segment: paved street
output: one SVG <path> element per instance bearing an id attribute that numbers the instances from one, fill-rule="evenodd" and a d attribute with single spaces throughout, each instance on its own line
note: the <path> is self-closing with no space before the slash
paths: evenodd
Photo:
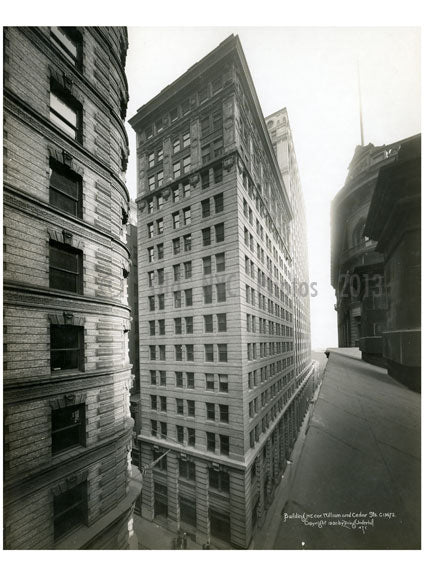
<path id="1" fill-rule="evenodd" d="M 361 360 L 357 349 L 332 349 L 320 391 L 298 459 L 294 458 L 292 476 L 286 498 L 280 499 L 275 507 L 278 512 L 284 507 L 286 521 L 279 520 L 279 527 L 273 546 L 269 540 L 267 548 L 282 549 L 399 549 L 420 548 L 420 395 L 405 388 L 389 377 L 384 369 L 367 364 Z"/>

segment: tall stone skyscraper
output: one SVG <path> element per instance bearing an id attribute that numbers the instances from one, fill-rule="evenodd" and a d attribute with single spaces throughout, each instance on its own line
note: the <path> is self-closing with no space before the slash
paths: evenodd
<path id="1" fill-rule="evenodd" d="M 310 301 L 311 290 L 314 295 L 314 290 L 310 283 L 309 276 L 306 215 L 300 178 L 292 135 L 286 107 L 267 117 L 266 121 L 271 140 L 283 180 L 290 199 L 293 213 L 293 218 L 290 224 L 290 241 L 293 258 L 293 291 L 295 350 L 295 366 L 296 378 L 301 380 L 311 367 Z"/>
<path id="2" fill-rule="evenodd" d="M 9 549 L 127 548 L 131 545 L 133 504 L 140 491 L 139 473 L 131 470 L 130 452 L 133 423 L 130 417 L 129 395 L 132 379 L 128 355 L 128 333 L 130 325 L 126 278 L 130 270 L 126 237 L 129 197 L 125 183 L 128 143 L 124 125 L 128 95 L 124 68 L 128 44 L 126 28 L 22 28 L 4 29 L 4 424 L 4 546 Z"/>
<path id="3" fill-rule="evenodd" d="M 301 339 L 296 352 L 296 310 L 293 291 L 294 257 L 290 240 L 290 223 L 293 217 L 293 205 L 281 174 L 239 39 L 231 36 L 139 110 L 130 122 L 137 134 L 137 175 L 141 420 L 140 447 L 141 465 L 148 468 L 144 477 L 141 508 L 144 517 L 165 523 L 170 529 L 183 529 L 200 543 L 247 548 L 273 497 L 274 491 L 286 465 L 315 385 L 313 366 L 303 371 L 295 365 L 305 352 Z"/>

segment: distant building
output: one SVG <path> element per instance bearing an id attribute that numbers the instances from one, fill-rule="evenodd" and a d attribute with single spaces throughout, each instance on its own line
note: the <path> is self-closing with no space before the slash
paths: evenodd
<path id="1" fill-rule="evenodd" d="M 286 108 L 284 108 L 267 117 L 266 121 L 271 140 L 283 180 L 290 199 L 293 214 L 293 218 L 290 224 L 290 244 L 293 260 L 293 277 L 292 282 L 293 286 L 295 365 L 296 379 L 301 379 L 310 370 L 311 364 L 310 300 L 311 285 L 309 279 L 309 270 L 307 240 L 307 229 L 306 216 L 300 177 L 291 129 Z"/>
<path id="2" fill-rule="evenodd" d="M 402 142 L 395 160 L 380 169 L 365 227 L 365 234 L 377 243 L 375 250 L 384 256 L 384 273 L 387 296 L 387 310 L 385 326 L 382 336 L 383 340 L 383 357 L 387 364 L 389 374 L 407 386 L 416 390 L 421 390 L 421 134 Z"/>
<path id="3" fill-rule="evenodd" d="M 142 516 L 164 523 L 173 530 L 183 529 L 200 543 L 247 548 L 257 527 L 262 521 L 287 462 L 315 385 L 313 366 L 307 366 L 308 351 L 302 337 L 297 341 L 293 281 L 293 254 L 290 247 L 290 223 L 294 212 L 270 139 L 239 39 L 231 36 L 139 110 L 130 122 L 137 134 L 139 312 L 140 316 L 141 464 L 146 471 L 143 479 Z"/>
<path id="4" fill-rule="evenodd" d="M 133 423 L 130 417 L 129 398 L 132 379 L 128 355 L 129 310 L 126 278 L 130 270 L 126 241 L 129 197 L 125 183 L 128 143 L 124 125 L 128 95 L 124 69 L 128 43 L 126 28 L 13 27 L 4 29 L 4 473 L 4 546 L 8 549 L 118 549 L 133 546 L 132 511 L 140 490 L 139 471 L 131 469 L 130 454 Z"/>
<path id="5" fill-rule="evenodd" d="M 349 167 L 349 172 L 344 186 L 334 198 L 331 207 L 331 283 L 336 292 L 338 327 L 338 342 L 340 347 L 359 347 L 365 360 L 385 367 L 385 360 L 383 354 L 383 333 L 386 328 L 387 305 L 383 255 L 376 250 L 376 242 L 364 234 L 367 217 L 380 169 L 394 161 L 400 148 L 408 140 L 403 140 L 389 145 L 375 147 L 371 144 L 356 147 L 355 153 Z"/>

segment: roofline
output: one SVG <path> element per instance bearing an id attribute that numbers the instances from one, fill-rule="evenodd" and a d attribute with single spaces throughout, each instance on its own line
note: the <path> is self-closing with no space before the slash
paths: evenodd
<path id="1" fill-rule="evenodd" d="M 258 122 L 262 129 L 262 136 L 268 146 L 270 151 L 272 151 L 272 143 L 266 125 L 264 117 L 245 56 L 238 35 L 231 34 L 212 51 L 196 63 L 169 85 L 164 88 L 161 92 L 144 105 L 138 109 L 136 114 L 128 120 L 133 129 L 136 130 L 138 124 L 151 113 L 156 109 L 165 104 L 168 100 L 187 86 L 195 81 L 212 66 L 231 54 L 234 53 L 238 59 L 252 99 Z M 289 219 L 293 219 L 293 213 L 288 195 L 274 154 L 270 153 L 268 155 L 271 168 L 281 189 L 283 202 L 288 213 Z"/>

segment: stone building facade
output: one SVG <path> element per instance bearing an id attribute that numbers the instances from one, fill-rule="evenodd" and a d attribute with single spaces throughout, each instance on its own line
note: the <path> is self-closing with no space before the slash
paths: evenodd
<path id="1" fill-rule="evenodd" d="M 310 284 L 309 275 L 306 216 L 300 177 L 292 134 L 288 116 L 287 109 L 284 108 L 266 118 L 266 123 L 282 177 L 289 196 L 293 214 L 293 218 L 290 223 L 290 245 L 293 261 L 293 276 L 292 280 L 293 292 L 294 349 L 295 357 L 295 376 L 298 381 L 302 381 L 303 377 L 309 372 L 312 364 L 311 353 L 310 306 L 310 296 L 314 294 L 314 286 Z"/>
<path id="2" fill-rule="evenodd" d="M 338 322 L 338 341 L 340 347 L 360 347 L 363 359 L 375 364 L 385 366 L 382 335 L 386 327 L 387 303 L 383 260 L 383 255 L 376 250 L 376 242 L 365 235 L 364 231 L 371 202 L 380 170 L 395 160 L 401 145 L 407 140 L 402 140 L 389 145 L 375 146 L 371 144 L 357 147 L 349 168 L 349 172 L 344 186 L 333 199 L 331 207 L 331 282 L 336 294 L 336 307 Z"/>
<path id="3" fill-rule="evenodd" d="M 384 277 L 387 295 L 387 310 L 385 326 L 382 336 L 383 340 L 383 357 L 386 362 L 389 374 L 407 386 L 417 391 L 421 391 L 421 135 L 419 134 L 402 143 L 395 160 L 380 170 L 367 218 L 365 232 L 371 239 L 377 242 L 376 251 L 384 256 Z"/>
<path id="4" fill-rule="evenodd" d="M 129 197 L 125 184 L 128 142 L 124 126 L 128 94 L 124 68 L 128 42 L 126 28 L 8 28 L 4 30 L 4 465 L 4 547 L 10 549 L 127 548 L 132 545 L 132 510 L 140 489 L 139 472 L 131 469 L 130 453 L 133 422 L 130 417 L 129 397 L 132 379 L 128 353 L 128 335 L 130 320 L 126 279 L 130 270 L 126 237 Z"/>
<path id="5" fill-rule="evenodd" d="M 291 203 L 276 159 L 239 39 L 231 36 L 138 111 L 130 121 L 137 135 L 138 190 L 137 194 L 140 338 L 141 432 L 139 436 L 141 463 L 145 470 L 141 505 L 143 517 L 165 522 L 172 530 L 182 529 L 202 544 L 248 548 L 256 526 L 260 524 L 287 462 L 315 385 L 313 368 L 296 381 L 293 287 L 293 256 L 290 246 Z"/>

